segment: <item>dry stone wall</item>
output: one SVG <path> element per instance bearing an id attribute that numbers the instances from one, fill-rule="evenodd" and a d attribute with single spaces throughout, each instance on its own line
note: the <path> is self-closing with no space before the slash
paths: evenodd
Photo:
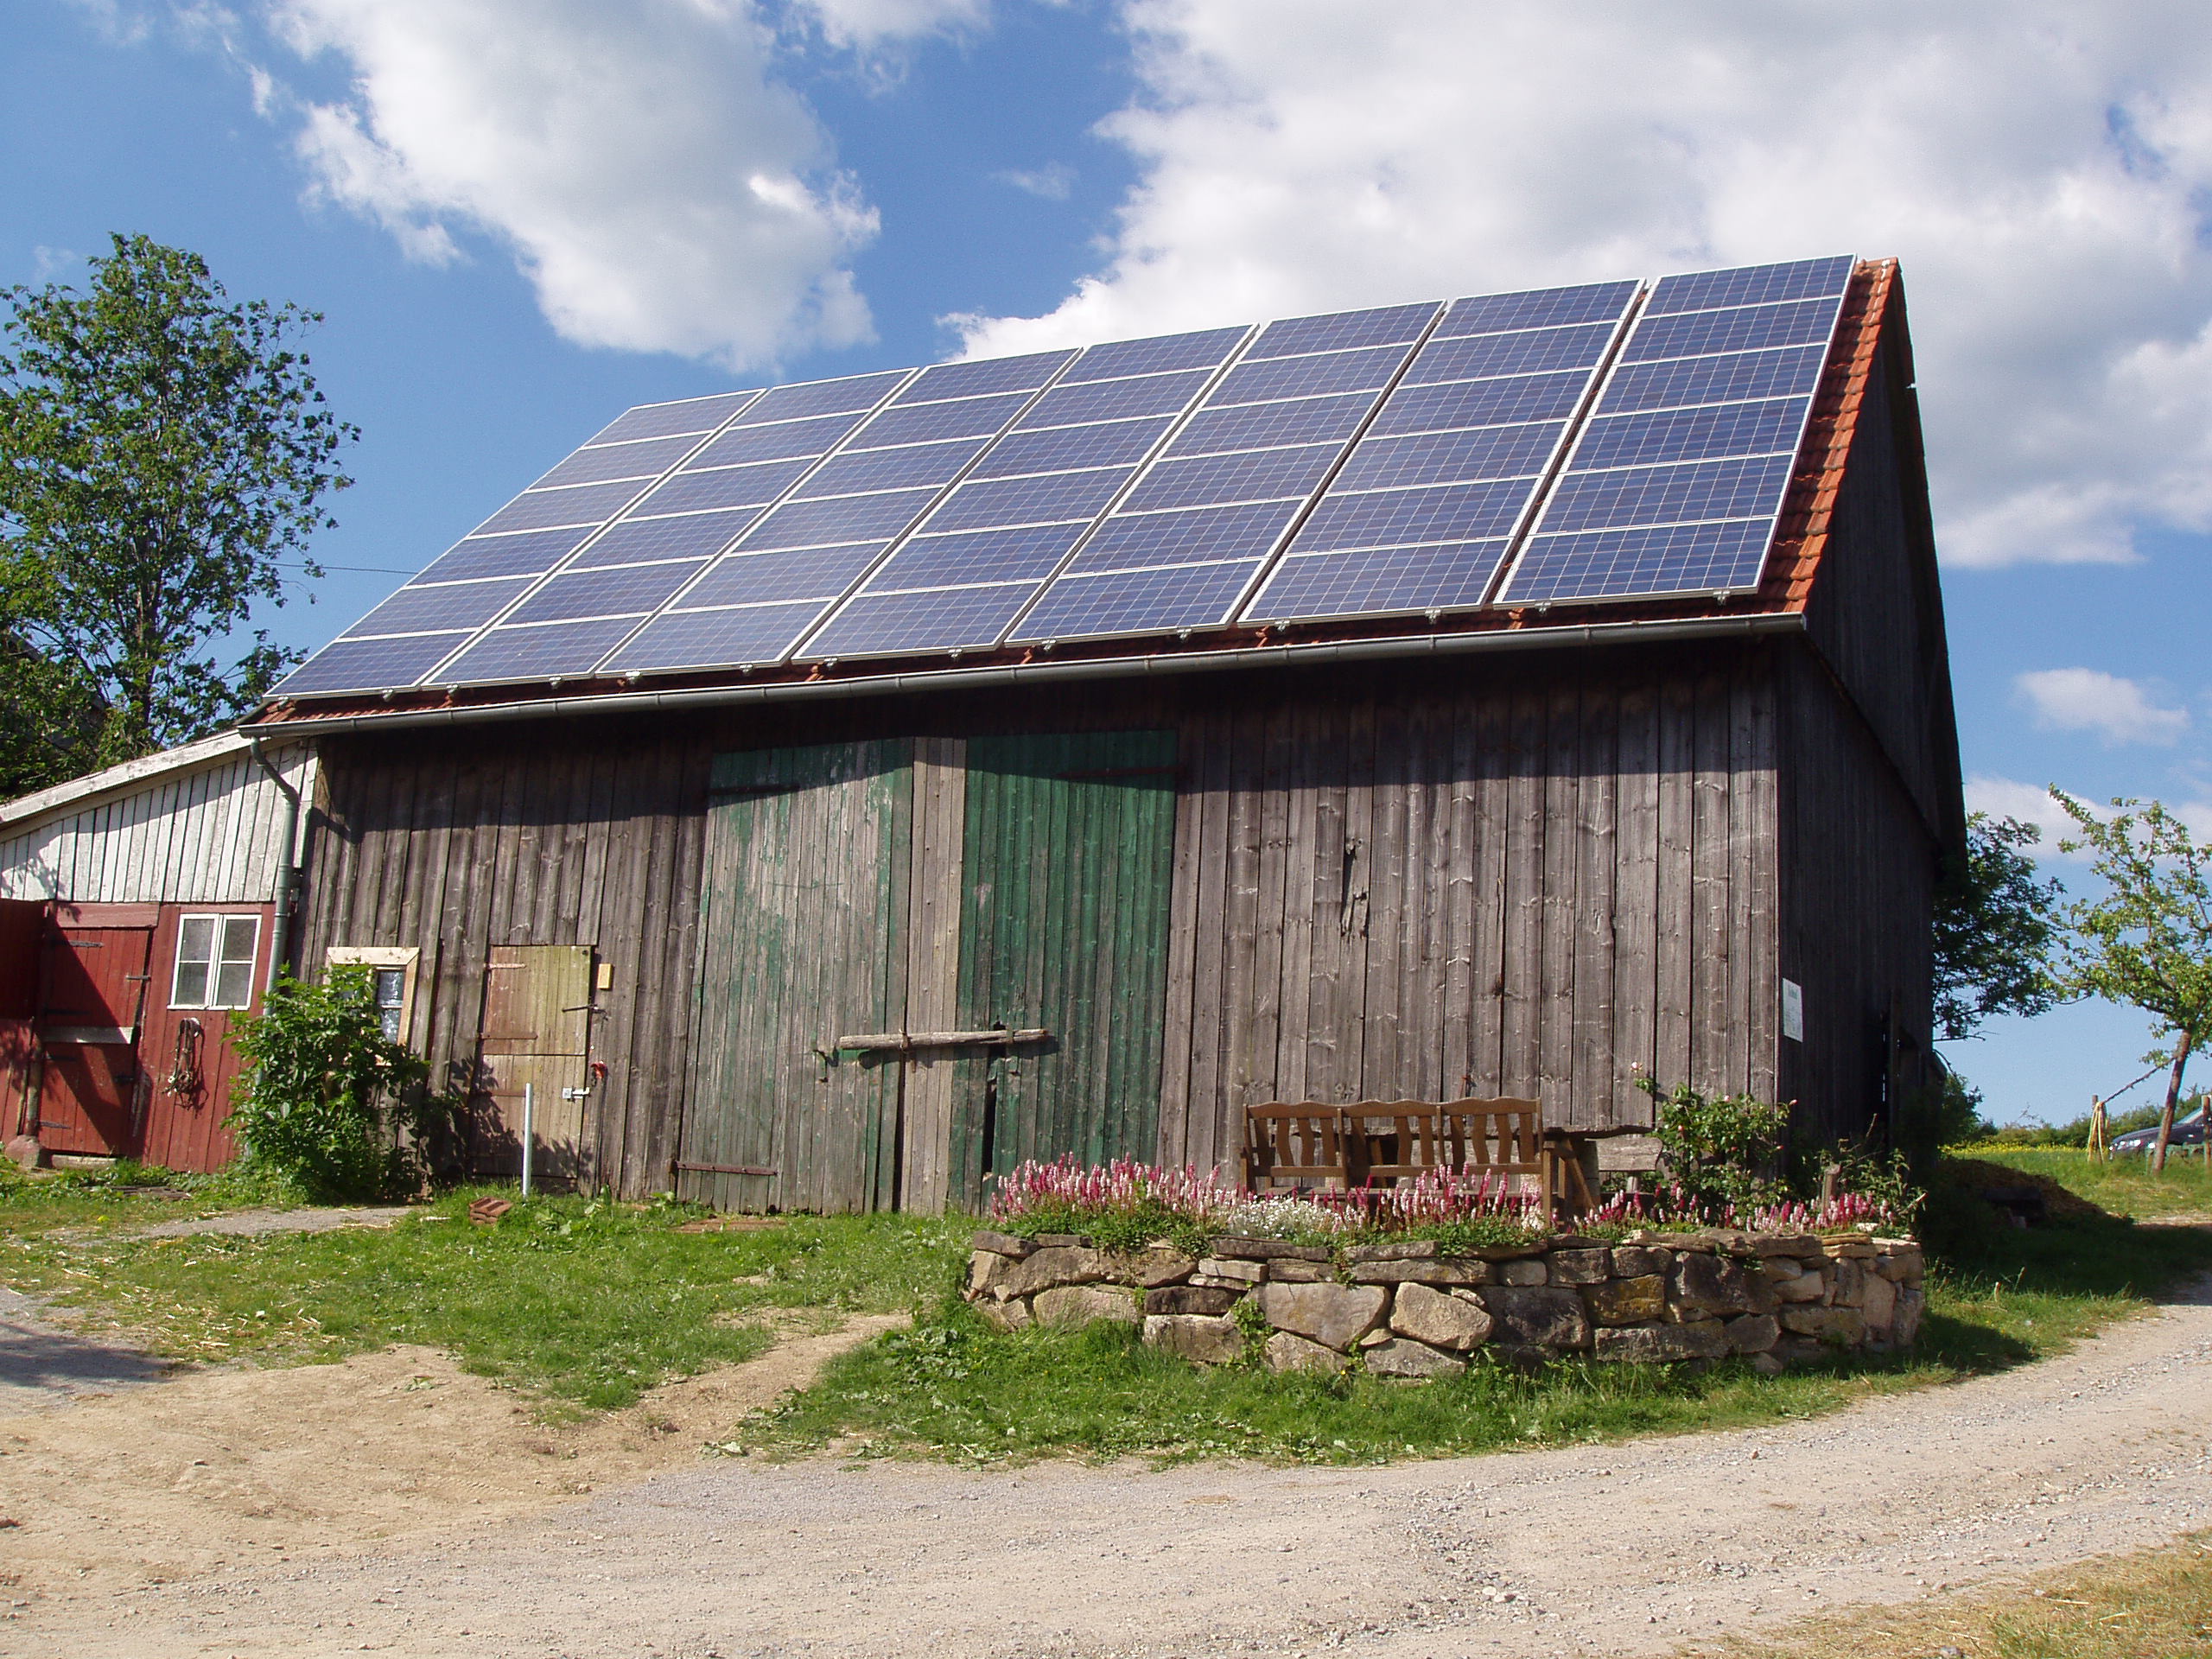
<path id="1" fill-rule="evenodd" d="M 1338 1249 L 1222 1236 L 1199 1257 L 1161 1243 L 1135 1252 L 1103 1251 L 1079 1235 L 1026 1238 L 988 1231 L 976 1235 L 965 1295 L 999 1329 L 1116 1320 L 1141 1327 L 1143 1341 L 1200 1363 L 1230 1363 L 1246 1354 L 1249 1332 L 1263 1332 L 1263 1359 L 1274 1370 L 1350 1370 L 1414 1380 L 1457 1374 L 1482 1349 L 1516 1360 L 1580 1355 L 1605 1361 L 1681 1362 L 1745 1357 L 1764 1371 L 1840 1350 L 1889 1351 L 1915 1343 L 1924 1305 L 1922 1250 L 1911 1239 L 1706 1232 L 1635 1234 L 1619 1243 L 1573 1236 L 1446 1255 L 1433 1241 L 1411 1240 Z"/>

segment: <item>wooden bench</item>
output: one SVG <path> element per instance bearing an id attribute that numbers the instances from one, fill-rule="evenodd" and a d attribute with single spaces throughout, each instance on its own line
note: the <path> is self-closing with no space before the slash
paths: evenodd
<path id="1" fill-rule="evenodd" d="M 1570 1131 L 1543 1127 L 1539 1101 L 1500 1096 L 1442 1103 L 1364 1101 L 1345 1105 L 1271 1103 L 1246 1108 L 1245 1169 L 1248 1186 L 1255 1192 L 1274 1185 L 1331 1185 L 1350 1190 L 1390 1183 L 1435 1170 L 1530 1182 L 1540 1195 L 1548 1215 L 1580 1213 L 1595 1203 L 1586 1173 L 1582 1138 Z"/>

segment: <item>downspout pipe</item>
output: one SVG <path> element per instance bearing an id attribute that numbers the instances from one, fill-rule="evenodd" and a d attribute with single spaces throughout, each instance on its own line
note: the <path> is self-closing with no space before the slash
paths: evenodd
<path id="1" fill-rule="evenodd" d="M 272 897 L 272 920 L 270 950 L 264 989 L 273 988 L 285 962 L 289 945 L 290 924 L 296 880 L 295 856 L 302 803 L 299 788 L 288 781 L 265 755 L 261 737 L 249 735 L 249 746 L 254 761 L 278 789 L 285 801 L 284 825 Z"/>

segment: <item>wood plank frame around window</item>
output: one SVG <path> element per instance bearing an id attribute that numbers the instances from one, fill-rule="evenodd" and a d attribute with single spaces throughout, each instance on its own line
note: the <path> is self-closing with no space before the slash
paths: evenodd
<path id="1" fill-rule="evenodd" d="M 413 1020 L 420 954 L 420 947 L 332 946 L 325 952 L 327 965 L 361 964 L 374 969 L 400 969 L 404 974 L 399 1009 L 399 1040 L 411 1048 L 416 1046 Z"/>

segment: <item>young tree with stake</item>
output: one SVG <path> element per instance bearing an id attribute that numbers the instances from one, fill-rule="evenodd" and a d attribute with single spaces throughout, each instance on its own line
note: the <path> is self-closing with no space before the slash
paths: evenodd
<path id="1" fill-rule="evenodd" d="M 2194 1047 L 2212 1031 L 2212 846 L 2197 846 L 2186 827 L 2158 802 L 2114 798 L 2106 817 L 2054 786 L 2050 793 L 2079 829 L 2058 844 L 2064 852 L 2087 851 L 2107 890 L 2100 897 L 2075 901 L 2068 912 L 2072 932 L 2057 981 L 2071 995 L 2100 996 L 2139 1007 L 2156 1020 L 2160 1037 L 2171 1036 L 2170 1077 L 2151 1167 L 2164 1170 L 2186 1065 Z"/>
<path id="2" fill-rule="evenodd" d="M 255 703 L 296 658 L 257 632 L 237 661 L 226 665 L 213 649 L 248 620 L 256 601 L 283 602 L 281 561 L 296 559 L 311 577 L 322 574 L 305 556 L 308 537 L 332 523 L 321 500 L 351 482 L 338 467 L 338 450 L 359 433 L 329 411 L 292 339 L 321 317 L 292 305 L 232 302 L 200 256 L 138 236 L 115 235 L 110 253 L 92 259 L 88 292 L 59 285 L 6 290 L 0 323 L 0 627 L 47 673 L 61 675 L 97 711 L 97 737 L 78 766 L 111 765 L 207 733 Z M 11 725 L 47 715 L 8 677 L 6 716 Z"/>

